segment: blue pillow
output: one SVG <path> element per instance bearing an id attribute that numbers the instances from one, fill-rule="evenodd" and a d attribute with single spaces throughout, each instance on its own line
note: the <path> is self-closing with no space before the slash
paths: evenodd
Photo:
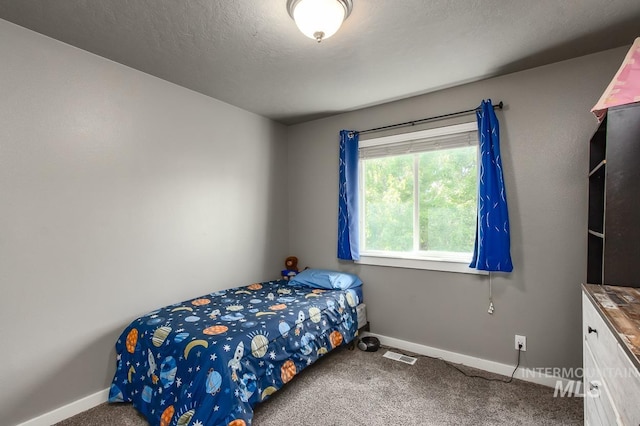
<path id="1" fill-rule="evenodd" d="M 291 285 L 301 285 L 314 288 L 335 289 L 341 289 L 343 290 L 358 287 L 362 285 L 361 279 L 356 275 L 348 273 L 330 270 L 314 269 L 306 269 L 298 274 L 289 281 Z"/>

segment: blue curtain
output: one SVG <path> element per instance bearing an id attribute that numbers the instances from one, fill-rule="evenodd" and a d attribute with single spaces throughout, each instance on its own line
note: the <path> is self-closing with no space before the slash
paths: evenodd
<path id="1" fill-rule="evenodd" d="M 510 240 L 508 210 L 499 145 L 499 124 L 491 100 L 483 100 L 476 113 L 478 122 L 478 129 L 480 156 L 479 172 L 477 225 L 473 256 L 470 267 L 481 270 L 492 271 L 511 272 L 513 268 L 510 252 Z"/>
<path id="2" fill-rule="evenodd" d="M 337 257 L 344 260 L 359 260 L 358 207 L 358 143 L 359 137 L 358 133 L 354 131 L 342 130 L 340 133 L 339 156 L 339 200 L 338 223 L 338 234 Z"/>

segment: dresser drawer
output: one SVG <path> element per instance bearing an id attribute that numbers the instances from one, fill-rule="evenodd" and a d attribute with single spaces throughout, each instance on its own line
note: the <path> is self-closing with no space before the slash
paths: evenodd
<path id="1" fill-rule="evenodd" d="M 587 366 L 588 359 L 587 352 L 591 355 L 597 371 L 595 373 L 604 384 L 613 402 L 616 410 L 623 424 L 640 425 L 640 372 L 630 359 L 602 317 L 593 305 L 588 297 L 583 294 L 583 325 L 585 372 L 585 395 L 589 390 L 589 384 L 586 377 L 594 375 Z"/>
<path id="2" fill-rule="evenodd" d="M 615 406 L 606 382 L 601 375 L 598 367 L 589 348 L 585 346 L 583 355 L 584 369 L 584 399 L 585 417 L 590 425 L 601 425 L 605 426 L 614 425 L 622 425 L 624 424 Z"/>
<path id="3" fill-rule="evenodd" d="M 615 367 L 615 363 L 622 364 L 618 358 L 617 354 L 621 349 L 616 338 L 612 333 L 607 325 L 588 297 L 583 293 L 583 335 L 585 344 L 591 349 L 594 359 L 599 366 Z"/>

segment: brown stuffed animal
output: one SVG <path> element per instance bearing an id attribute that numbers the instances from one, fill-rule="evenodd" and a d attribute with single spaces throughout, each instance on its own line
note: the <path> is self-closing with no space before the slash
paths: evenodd
<path id="1" fill-rule="evenodd" d="M 299 272 L 298 267 L 298 258 L 294 256 L 290 256 L 285 259 L 285 270 L 281 270 L 281 275 L 283 279 L 288 281 L 293 277 Z"/>
<path id="2" fill-rule="evenodd" d="M 290 256 L 286 258 L 285 263 L 285 268 L 292 271 L 299 272 L 298 267 L 298 258 L 294 256 Z"/>

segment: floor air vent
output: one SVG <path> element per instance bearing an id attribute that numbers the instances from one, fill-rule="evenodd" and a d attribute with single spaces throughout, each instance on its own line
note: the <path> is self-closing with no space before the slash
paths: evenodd
<path id="1" fill-rule="evenodd" d="M 391 351 L 387 351 L 383 356 L 383 357 L 402 362 L 412 365 L 415 364 L 415 363 L 417 359 L 412 357 L 397 353 Z"/>

